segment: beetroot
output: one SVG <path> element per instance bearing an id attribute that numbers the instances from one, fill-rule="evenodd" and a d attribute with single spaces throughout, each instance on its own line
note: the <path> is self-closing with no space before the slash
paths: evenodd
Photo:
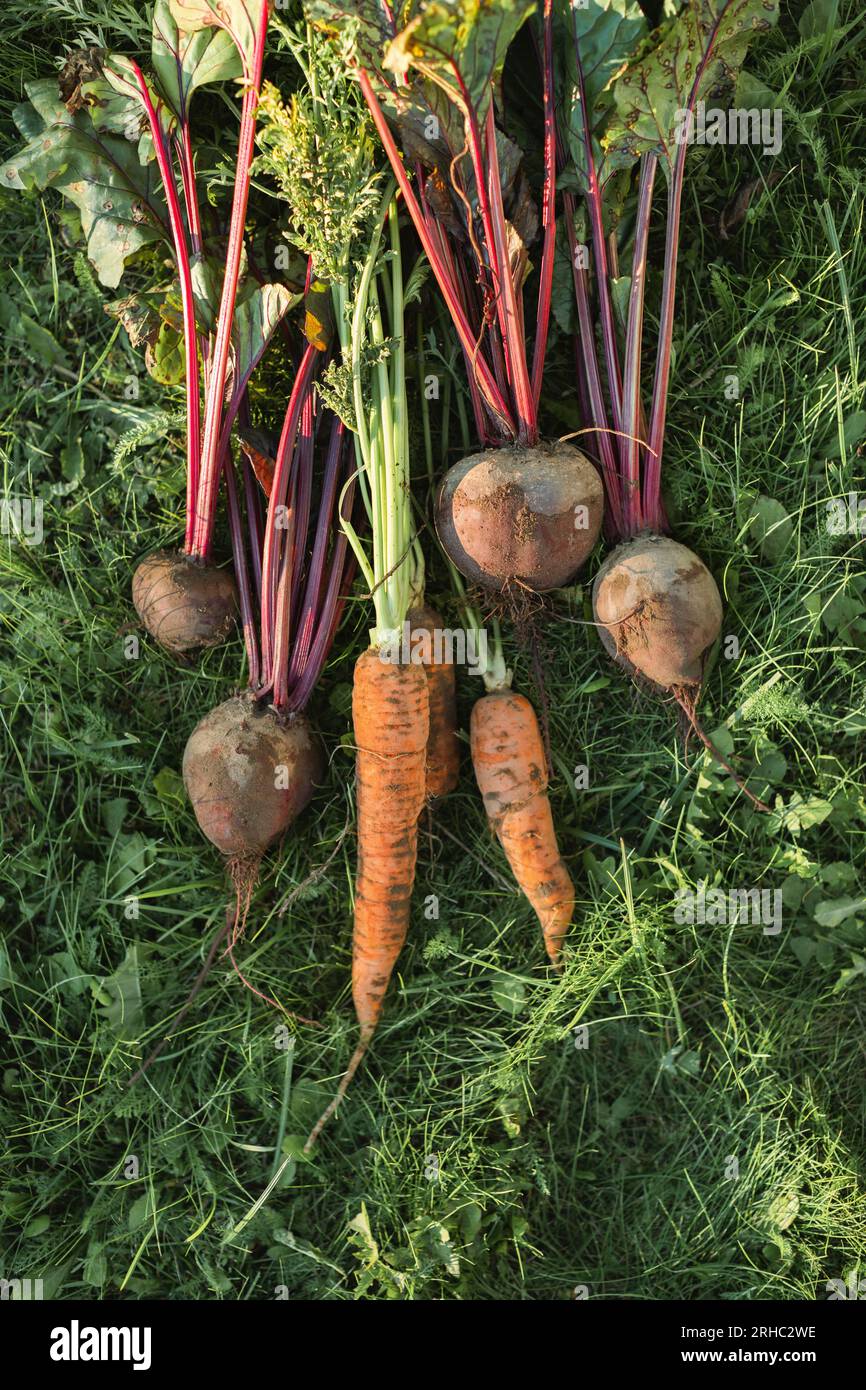
<path id="1" fill-rule="evenodd" d="M 219 645 L 230 635 L 235 625 L 238 603 L 235 580 L 229 571 L 201 563 L 181 553 L 160 551 L 147 556 L 136 569 L 132 584 L 133 603 L 142 622 L 149 633 L 164 649 L 176 654 Z"/>
<path id="2" fill-rule="evenodd" d="M 702 561 L 685 546 L 667 537 L 646 533 L 615 548 L 598 573 L 593 586 L 593 605 L 603 644 L 616 661 L 633 675 L 635 671 L 662 690 L 679 690 L 700 687 L 706 655 L 720 631 L 723 613 L 720 595 L 714 579 Z"/>
<path id="3" fill-rule="evenodd" d="M 515 582 L 538 592 L 564 586 L 584 564 L 596 541 L 602 523 L 603 489 L 598 473 L 583 453 L 569 444 L 558 443 L 530 448 L 504 447 L 473 455 L 452 466 L 444 478 L 437 501 L 436 524 L 440 540 L 456 567 L 472 582 L 500 591 Z"/>
<path id="4" fill-rule="evenodd" d="M 259 860 L 270 845 L 284 833 L 307 804 L 324 769 L 323 752 L 304 715 L 280 717 L 248 693 L 228 700 L 209 712 L 191 732 L 183 757 L 183 780 L 201 830 L 226 858 L 233 861 Z"/>

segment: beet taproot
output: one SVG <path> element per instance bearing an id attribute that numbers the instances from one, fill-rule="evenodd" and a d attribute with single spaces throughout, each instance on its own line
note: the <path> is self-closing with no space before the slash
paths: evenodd
<path id="1" fill-rule="evenodd" d="M 540 444 L 532 448 L 504 447 L 475 454 L 456 463 L 443 478 L 436 503 L 436 526 L 441 543 L 457 568 L 472 582 L 499 592 L 515 582 L 538 592 L 564 586 L 585 563 L 599 535 L 603 514 L 603 486 L 597 471 L 583 453 L 567 443 Z"/>
<path id="2" fill-rule="evenodd" d="M 631 674 L 637 673 L 664 691 L 700 687 L 707 653 L 720 633 L 723 614 L 722 601 L 715 581 L 702 560 L 682 544 L 662 535 L 644 534 L 615 548 L 600 569 L 593 585 L 593 607 L 602 642 L 611 656 Z"/>
<path id="3" fill-rule="evenodd" d="M 229 570 L 202 564 L 180 552 L 159 551 L 147 556 L 136 569 L 132 583 L 133 604 L 144 626 L 157 643 L 170 652 L 178 654 L 218 645 L 229 637 L 235 625 L 238 608 L 238 596 L 234 577 Z"/>
<path id="4" fill-rule="evenodd" d="M 185 747 L 182 769 L 184 784 L 202 832 L 228 860 L 257 860 L 289 827 L 309 801 L 325 767 L 321 747 L 306 718 L 300 714 L 281 719 L 269 708 L 247 694 L 229 699 L 210 711 L 194 728 Z"/>

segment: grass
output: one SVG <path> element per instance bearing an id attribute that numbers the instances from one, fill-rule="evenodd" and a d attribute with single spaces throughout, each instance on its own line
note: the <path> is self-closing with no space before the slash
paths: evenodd
<path id="1" fill-rule="evenodd" d="M 245 974 L 324 1026 L 290 1031 L 221 964 L 165 1054 L 131 1093 L 124 1082 L 178 1009 L 226 908 L 226 884 L 183 799 L 177 770 L 193 722 L 240 681 L 240 643 L 186 668 L 132 637 L 128 580 L 137 557 L 180 534 L 182 448 L 175 395 L 157 392 L 102 309 L 103 294 L 64 231 L 57 204 L 2 196 L 0 423 L 5 495 L 44 501 L 43 544 L 1 539 L 0 666 L 4 793 L 0 1005 L 7 1042 L 0 1101 L 5 1146 L 0 1184 L 0 1276 L 41 1277 L 54 1297 L 255 1299 L 816 1299 L 863 1264 L 866 1221 L 863 1090 L 866 574 L 860 537 L 826 532 L 826 502 L 861 487 L 864 390 L 864 17 L 842 2 L 836 32 L 802 38 L 797 4 L 750 67 L 785 109 L 782 180 L 754 197 L 743 227 L 723 241 L 718 214 L 764 163 L 754 150 L 719 148 L 694 161 L 688 191 L 666 482 L 677 534 L 705 556 L 724 588 L 727 639 L 707 680 L 702 718 L 775 809 L 761 817 L 694 745 L 687 751 L 671 710 L 636 692 L 613 673 L 591 631 L 586 588 L 560 593 L 542 633 L 561 843 L 578 885 L 579 906 L 563 978 L 547 978 L 536 924 L 509 884 L 465 764 L 461 787 L 423 828 L 413 927 L 373 1054 L 311 1163 L 296 1154 L 350 1053 L 355 1034 L 348 991 L 354 811 L 349 721 L 351 667 L 371 619 L 360 596 L 352 605 L 313 713 L 328 748 L 328 781 L 261 881 L 243 954 Z M 4 24 L 4 113 L 78 25 L 74 3 L 18 9 Z M 782 892 L 782 930 L 676 922 L 675 893 L 702 883 Z M 558 343 L 551 372 L 552 432 L 571 427 L 568 344 Z M 528 654 L 512 644 L 516 685 L 534 694 Z M 249 1216 L 283 1155 L 291 1158 L 270 1198 Z M 459 683 L 464 728 L 476 689 L 467 677 Z M 445 579 L 434 562 L 433 598 L 448 607 Z"/>

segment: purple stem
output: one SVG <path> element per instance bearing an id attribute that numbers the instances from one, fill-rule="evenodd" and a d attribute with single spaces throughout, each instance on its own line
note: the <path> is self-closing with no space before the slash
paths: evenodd
<path id="1" fill-rule="evenodd" d="M 646 155 L 641 163 L 624 360 L 623 401 L 622 409 L 623 427 L 628 436 L 624 441 L 624 516 L 625 536 L 629 538 L 641 531 L 646 523 L 641 507 L 640 468 L 641 445 L 639 441 L 641 418 L 640 391 L 641 353 L 649 228 L 654 182 L 657 166 L 656 155 Z"/>
<path id="2" fill-rule="evenodd" d="M 519 443 L 525 447 L 536 444 L 538 435 L 536 410 L 526 357 L 526 350 L 517 295 L 508 254 L 506 224 L 503 206 L 493 104 L 492 99 L 488 108 L 486 149 L 494 247 L 501 272 L 498 300 L 500 311 L 500 327 L 504 343 L 505 358 L 518 427 L 517 436 Z"/>
<path id="3" fill-rule="evenodd" d="M 285 505 L 296 452 L 295 448 L 303 404 L 312 384 L 320 355 L 311 344 L 307 344 L 295 380 L 287 408 L 277 454 L 266 522 L 262 566 L 262 595 L 261 600 L 263 681 L 269 685 L 273 679 L 273 638 L 276 606 L 281 528 L 276 525 L 277 509 Z"/>
<path id="4" fill-rule="evenodd" d="M 621 383 L 617 344 L 609 282 L 606 243 L 603 222 L 603 205 L 597 178 L 582 62 L 575 13 L 574 24 L 574 43 L 588 182 L 587 203 L 589 210 L 596 268 L 596 277 L 609 391 L 614 429 L 622 431 Z"/>
<path id="5" fill-rule="evenodd" d="M 249 684 L 253 689 L 258 684 L 260 676 L 260 664 L 256 630 L 256 622 L 250 587 L 243 526 L 237 491 L 235 469 L 227 446 L 221 460 L 226 486 L 227 506 L 235 573 L 238 585 L 241 616 L 247 659 Z"/>
<path id="6" fill-rule="evenodd" d="M 200 386 L 197 339 L 190 261 L 182 215 L 170 159 L 157 113 L 153 105 L 145 78 L 137 63 L 131 62 L 138 90 L 147 115 L 159 170 L 166 197 L 180 283 L 184 332 L 185 372 L 187 412 L 187 472 L 185 552 L 192 554 L 192 539 L 195 523 L 195 507 L 199 481 L 201 452 L 200 419 Z"/>
<path id="7" fill-rule="evenodd" d="M 245 504 L 251 543 L 252 572 L 258 603 L 261 605 L 262 575 L 263 523 L 261 504 L 261 489 L 254 472 L 248 460 L 244 457 L 242 465 L 242 473 Z"/>
<path id="8" fill-rule="evenodd" d="M 284 709 L 288 700 L 287 674 L 292 625 L 291 626 L 295 548 L 295 533 L 296 509 L 293 504 L 289 510 L 289 524 L 287 528 L 277 592 L 273 631 L 273 656 L 270 677 L 272 684 L 274 706 L 279 710 Z M 297 476 L 296 472 L 293 476 L 292 496 L 293 502 Z M 296 451 L 296 458 L 300 459 L 300 451 Z"/>
<path id="9" fill-rule="evenodd" d="M 290 662 L 288 676 L 290 690 L 297 684 L 308 659 L 319 607 L 333 513 L 336 500 L 344 448 L 345 428 L 340 420 L 334 416 L 332 421 L 310 566 L 301 609 L 298 619 L 297 634 Z M 345 545 L 345 534 L 338 528 L 334 542 L 341 540 Z"/>
<path id="10" fill-rule="evenodd" d="M 608 422 L 599 368 L 595 350 L 595 337 L 591 314 L 586 270 L 578 267 L 576 258 L 577 244 L 574 226 L 574 197 L 565 193 L 563 202 L 579 322 L 579 342 L 585 371 L 586 385 L 590 411 L 589 423 L 595 428 L 609 510 L 617 535 L 621 535 L 623 526 L 621 485 L 617 458 L 612 439 L 607 427 Z"/>
<path id="11" fill-rule="evenodd" d="M 553 89 L 553 0 L 544 0 L 543 25 L 544 46 L 543 72 L 544 128 L 544 183 L 542 205 L 542 220 L 544 231 L 537 313 L 537 322 L 532 365 L 532 389 L 536 412 L 539 406 L 550 319 L 556 236 L 555 200 L 556 184 L 556 125 Z"/>
<path id="12" fill-rule="evenodd" d="M 661 469 L 670 371 L 676 284 L 676 273 L 685 164 L 688 144 L 681 138 L 670 168 L 667 195 L 667 222 L 658 342 L 651 410 L 643 505 L 645 521 L 650 528 L 659 531 L 665 528 L 666 520 L 660 494 Z M 691 117 L 706 68 L 712 56 L 719 28 L 729 8 L 726 2 L 719 11 L 698 65 L 686 108 Z"/>
<path id="13" fill-rule="evenodd" d="M 358 80 L 419 238 L 445 301 L 480 392 L 496 427 L 505 439 L 514 439 L 517 431 L 507 404 L 493 378 L 488 365 L 479 351 L 460 300 L 459 294 L 427 225 L 421 208 L 411 186 L 400 155 L 368 75 L 363 68 L 358 68 Z"/>
<path id="14" fill-rule="evenodd" d="M 215 515 L 223 400 L 234 311 L 243 250 L 244 228 L 250 185 L 250 170 L 254 149 L 256 113 L 260 89 L 269 13 L 268 0 L 262 0 L 259 24 L 256 34 L 251 69 L 244 74 L 246 81 L 243 102 L 226 260 L 205 409 L 202 445 L 201 472 L 193 538 L 193 554 L 206 561 L 210 553 Z"/>
<path id="15" fill-rule="evenodd" d="M 302 596 L 301 580 L 306 558 L 311 507 L 315 434 L 314 425 L 313 392 L 309 391 L 302 414 L 298 445 L 301 461 L 295 498 L 294 552 L 291 584 L 293 596 L 292 621 L 296 621 L 301 606 Z"/>
<path id="16" fill-rule="evenodd" d="M 327 589 L 321 606 L 318 626 L 305 667 L 291 696 L 291 707 L 296 710 L 305 708 L 327 659 L 340 618 L 346 597 L 354 575 L 356 563 L 352 552 L 348 550 L 345 534 L 338 527 L 332 558 Z M 356 484 L 353 477 L 346 491 L 343 504 L 343 514 L 349 517 L 352 508 Z"/>

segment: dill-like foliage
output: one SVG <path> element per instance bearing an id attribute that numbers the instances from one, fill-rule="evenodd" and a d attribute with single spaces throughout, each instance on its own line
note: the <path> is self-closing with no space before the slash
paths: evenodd
<path id="1" fill-rule="evenodd" d="M 307 78 L 306 85 L 285 102 L 274 85 L 265 83 L 259 107 L 259 153 L 255 171 L 270 175 L 289 208 L 287 237 L 312 258 L 317 276 L 333 285 L 349 281 L 354 250 L 377 212 L 382 193 L 383 176 L 377 162 L 372 125 L 358 87 L 347 74 L 341 55 L 328 42 L 309 43 L 281 25 L 282 33 Z"/>

